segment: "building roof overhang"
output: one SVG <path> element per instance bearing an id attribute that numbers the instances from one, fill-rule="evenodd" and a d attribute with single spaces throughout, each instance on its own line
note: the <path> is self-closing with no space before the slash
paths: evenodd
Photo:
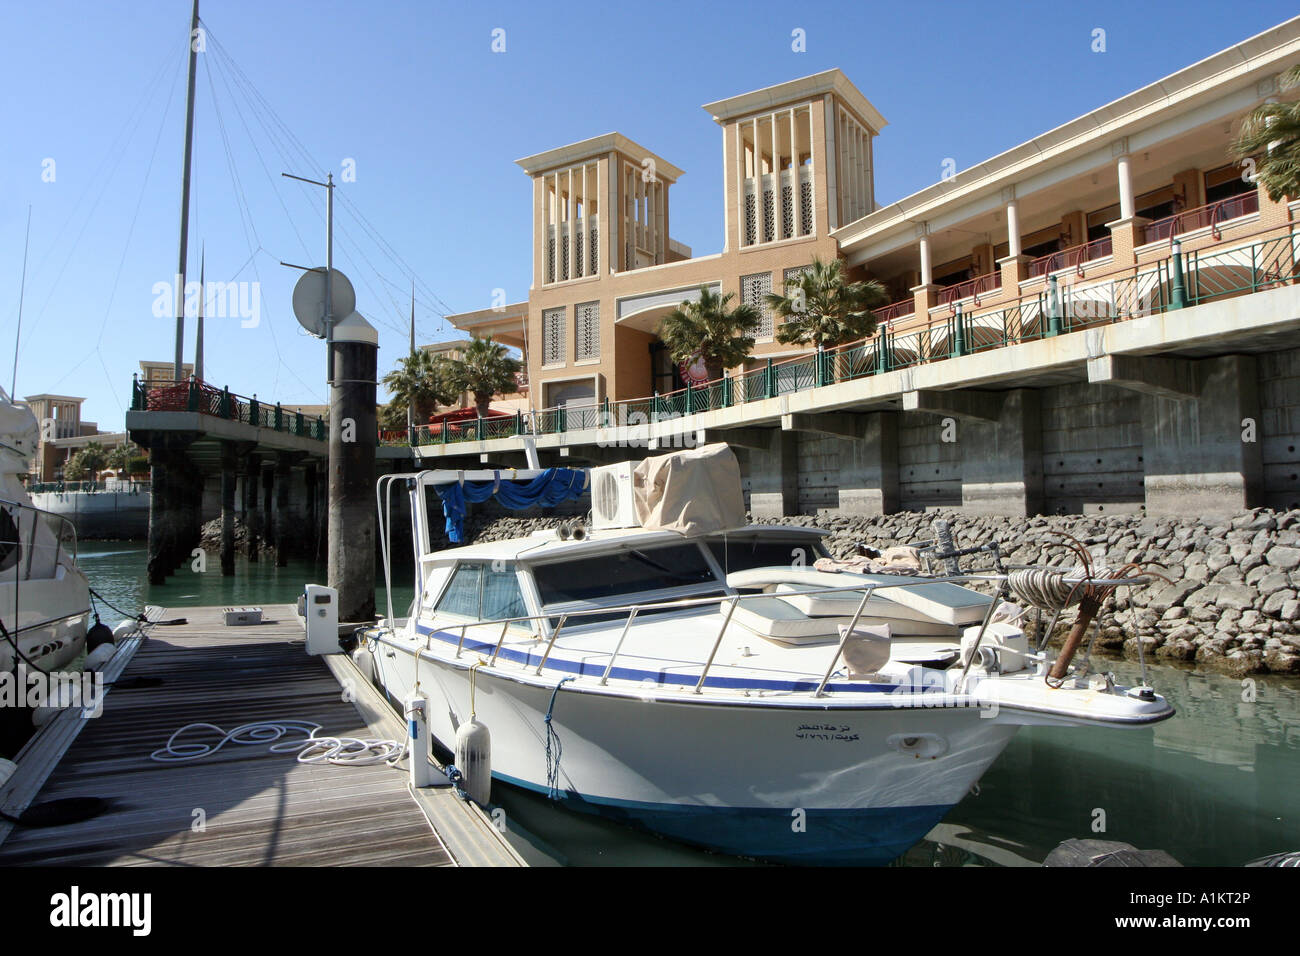
<path id="1" fill-rule="evenodd" d="M 1300 17 L 1296 17 L 1202 60 L 937 183 L 902 198 L 831 232 L 845 253 L 851 253 L 854 245 L 883 238 L 896 232 L 914 239 L 919 224 L 946 206 L 983 197 L 1015 185 L 1017 179 L 1067 163 L 1080 154 L 1109 144 L 1122 144 L 1126 137 L 1159 120 L 1194 108 L 1224 94 L 1226 85 L 1256 79 L 1261 99 L 1276 92 L 1276 76 L 1300 55 Z"/>
<path id="2" fill-rule="evenodd" d="M 784 105 L 816 98 L 828 93 L 834 93 L 875 133 L 887 125 L 887 120 L 853 84 L 842 71 L 836 68 L 703 105 L 717 123 L 723 124 L 733 119 L 771 110 Z"/>
<path id="3" fill-rule="evenodd" d="M 649 158 L 653 161 L 658 175 L 674 182 L 684 174 L 683 170 L 617 132 L 612 132 L 515 160 L 516 164 L 531 176 L 559 168 L 566 168 L 614 152 L 620 152 L 639 161 Z"/>

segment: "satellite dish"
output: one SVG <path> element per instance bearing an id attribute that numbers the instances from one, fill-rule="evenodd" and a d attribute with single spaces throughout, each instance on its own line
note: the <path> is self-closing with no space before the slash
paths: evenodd
<path id="1" fill-rule="evenodd" d="M 293 310 L 300 324 L 313 335 L 320 338 L 326 338 L 325 321 L 325 269 L 305 271 L 294 287 L 292 298 Z M 356 311 L 356 296 L 352 284 L 341 271 L 335 269 L 331 271 L 332 281 L 332 312 L 336 321 Z"/>

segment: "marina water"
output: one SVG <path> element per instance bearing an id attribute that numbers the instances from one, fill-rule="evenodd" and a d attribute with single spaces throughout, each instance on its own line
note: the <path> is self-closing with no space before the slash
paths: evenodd
<path id="1" fill-rule="evenodd" d="M 1238 865 L 1267 854 L 1300 847 L 1300 680 L 1264 674 L 1246 682 L 1181 666 L 1150 665 L 1150 681 L 1178 710 L 1177 716 L 1152 728 L 1122 732 L 1073 728 L 1022 728 L 972 793 L 899 862 L 907 866 L 1036 865 L 1059 843 L 1072 837 L 1112 840 L 1165 850 L 1184 865 Z M 141 542 L 82 542 L 78 559 L 95 590 L 123 610 L 136 613 L 147 603 L 171 607 L 294 603 L 306 582 L 324 583 L 325 567 L 298 560 L 278 569 L 271 560 L 251 563 L 237 556 L 235 576 L 223 577 L 215 560 L 201 573 L 185 565 L 159 587 L 145 584 L 146 549 Z M 744 862 L 688 848 L 611 823 L 559 810 L 542 796 L 496 784 L 492 797 L 505 812 L 506 829 L 518 851 L 533 865 L 733 865 Z M 394 568 L 394 611 L 404 616 L 413 596 L 410 566 Z M 1122 684 L 1137 680 L 1137 664 L 1098 659 L 1097 668 L 1114 670 Z M 103 620 L 112 625 L 120 616 L 101 605 Z M 376 605 L 385 607 L 381 580 Z"/>

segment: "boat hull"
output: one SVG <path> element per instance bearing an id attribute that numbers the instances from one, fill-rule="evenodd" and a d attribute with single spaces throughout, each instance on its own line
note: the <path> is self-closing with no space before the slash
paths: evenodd
<path id="1" fill-rule="evenodd" d="M 885 864 L 919 841 L 968 791 L 1014 736 L 1016 727 L 982 717 L 976 708 L 893 707 L 886 692 L 869 704 L 827 706 L 826 698 L 779 701 L 737 697 L 724 701 L 653 687 L 621 693 L 568 683 L 530 681 L 498 669 L 479 668 L 472 711 L 491 733 L 493 774 L 504 781 L 545 794 L 574 809 L 615 819 L 677 840 L 725 853 L 790 863 Z M 450 750 L 458 728 L 471 714 L 469 657 L 451 661 L 424 653 L 419 660 L 420 687 L 432 699 L 431 733 Z M 372 663 L 376 682 L 394 699 L 404 699 L 416 682 L 415 644 L 399 637 L 376 648 Z M 902 740 L 922 741 L 923 754 L 907 749 Z"/>

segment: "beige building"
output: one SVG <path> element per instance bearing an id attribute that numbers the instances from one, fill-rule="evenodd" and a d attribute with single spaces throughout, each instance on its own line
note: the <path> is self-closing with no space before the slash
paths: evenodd
<path id="1" fill-rule="evenodd" d="M 141 370 L 140 377 L 143 382 L 153 384 L 170 382 L 174 381 L 174 363 L 170 361 L 141 361 L 139 365 Z M 183 380 L 187 381 L 193 375 L 194 367 L 192 363 L 184 363 L 182 367 L 183 371 Z"/>
<path id="2" fill-rule="evenodd" d="M 876 140 L 887 121 L 838 68 L 705 105 L 720 129 L 724 194 L 722 252 L 698 258 L 671 237 L 670 198 L 682 170 L 618 132 L 518 159 L 533 184 L 533 282 L 526 302 L 449 317 L 456 327 L 517 345 L 524 350 L 534 409 L 636 399 L 679 389 L 683 381 L 654 332 L 662 317 L 707 285 L 760 308 L 764 319 L 747 369 L 803 354 L 775 340 L 775 319 L 762 300 L 816 258 L 845 260 L 851 279 L 877 279 L 888 289 L 892 303 L 876 313 L 891 333 L 934 332 L 932 347 L 942 349 L 953 313 L 999 309 L 1045 292 L 1048 280 L 1121 273 L 1166 254 L 1173 235 L 1190 251 L 1217 243 L 1225 235 L 1289 222 L 1287 206 L 1270 202 L 1228 150 L 1244 114 L 1279 92 L 1277 75 L 1300 58 L 1300 20 L 1293 20 L 913 194 L 883 206 L 876 201 L 873 177 Z"/>
<path id="3" fill-rule="evenodd" d="M 40 430 L 37 451 L 30 465 L 29 473 L 33 481 L 54 481 L 61 477 L 63 467 L 70 455 L 95 441 L 108 451 L 128 441 L 126 432 L 100 433 L 96 422 L 82 421 L 80 408 L 86 399 L 79 397 L 48 394 L 26 396 L 24 402 L 36 418 Z"/>

